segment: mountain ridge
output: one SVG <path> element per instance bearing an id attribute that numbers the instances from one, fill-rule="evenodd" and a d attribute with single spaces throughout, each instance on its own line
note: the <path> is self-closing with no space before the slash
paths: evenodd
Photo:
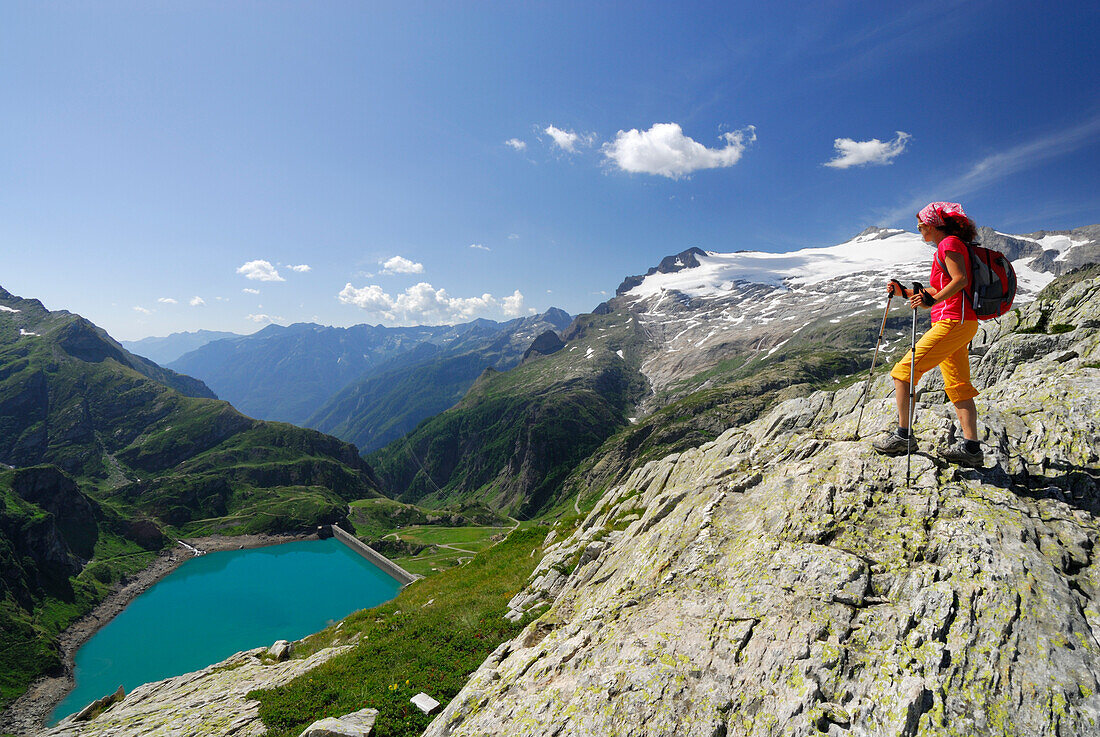
<path id="1" fill-rule="evenodd" d="M 725 423 L 751 421 L 775 402 L 810 393 L 868 366 L 888 277 L 925 281 L 933 252 L 917 235 L 896 229 L 870 228 L 843 244 L 782 254 L 746 251 L 725 254 L 692 249 L 665 258 L 642 277 L 626 279 L 627 288 L 592 314 L 578 316 L 561 335 L 565 348 L 549 356 L 538 356 L 505 374 L 485 374 L 461 403 L 370 456 L 394 494 L 408 501 L 487 493 L 497 501 L 539 498 L 538 506 L 521 506 L 524 515 L 577 494 L 593 494 L 620 480 L 640 461 L 715 439 Z M 488 443 L 479 450 L 468 444 L 486 422 L 499 438 L 523 436 L 524 413 L 549 410 L 557 397 L 567 397 L 571 386 L 586 386 L 585 411 L 572 410 L 589 424 L 565 436 L 549 435 L 536 454 L 539 469 L 555 482 L 538 486 L 518 480 L 532 445 L 520 442 L 508 450 Z M 1016 238 L 1011 244 L 1021 278 L 1020 302 L 1028 300 L 1054 276 L 1029 265 L 1044 255 L 1040 244 Z M 889 356 L 902 344 L 905 318 L 895 309 L 883 347 Z M 605 361 L 621 379 L 607 384 L 597 377 Z M 1070 252 L 1089 254 L 1096 241 Z M 1077 235 L 1095 230 L 1091 227 L 1068 232 Z M 480 468 L 474 475 L 461 469 Z"/>
<path id="2" fill-rule="evenodd" d="M 390 361 L 424 343 L 443 347 L 510 329 L 519 331 L 530 318 L 518 318 L 504 323 L 481 319 L 455 325 L 402 327 L 394 328 L 361 324 L 344 329 L 307 323 L 296 323 L 289 326 L 270 325 L 252 335 L 212 342 L 186 354 L 170 364 L 171 369 L 205 378 L 212 388 L 247 414 L 258 418 L 306 425 L 314 415 L 331 415 L 340 392 L 361 381 L 366 381 Z M 538 317 L 550 324 L 562 321 L 563 311 L 552 308 Z M 332 427 L 340 425 L 341 419 L 326 425 Z"/>
<path id="3" fill-rule="evenodd" d="M 225 338 L 244 337 L 240 334 L 231 332 L 206 330 L 201 329 L 194 331 L 182 331 L 159 337 L 152 336 L 133 341 L 118 341 L 130 352 L 147 358 L 162 366 L 172 362 L 187 353 L 211 342 Z"/>

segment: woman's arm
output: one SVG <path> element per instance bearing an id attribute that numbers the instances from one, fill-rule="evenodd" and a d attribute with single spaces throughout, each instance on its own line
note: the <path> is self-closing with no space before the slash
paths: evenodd
<path id="1" fill-rule="evenodd" d="M 928 289 L 923 290 L 933 301 L 929 304 L 925 303 L 921 293 L 912 294 L 912 290 L 904 290 L 904 294 L 909 297 L 911 306 L 915 309 L 919 307 L 930 308 L 935 304 L 945 301 L 967 287 L 969 282 L 965 267 L 965 260 L 961 253 L 950 251 L 945 254 L 947 270 L 950 280 L 944 287 L 934 294 Z"/>

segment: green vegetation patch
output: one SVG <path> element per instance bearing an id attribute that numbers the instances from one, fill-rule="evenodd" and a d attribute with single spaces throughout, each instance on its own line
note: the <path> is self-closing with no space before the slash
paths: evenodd
<path id="1" fill-rule="evenodd" d="M 322 486 L 257 488 L 248 486 L 236 489 L 231 496 L 232 512 L 209 518 L 188 521 L 179 528 L 180 537 L 195 537 L 213 534 L 230 535 L 288 531 L 310 531 L 321 525 L 332 524 L 344 517 L 345 503 L 335 494 Z"/>
<path id="2" fill-rule="evenodd" d="M 385 498 L 375 498 L 353 501 L 349 506 L 348 518 L 354 527 L 356 535 L 369 543 L 404 528 L 416 525 L 438 525 L 454 527 L 503 526 L 509 524 L 509 518 L 492 510 L 483 503 L 475 502 L 442 509 L 427 509 Z"/>
<path id="3" fill-rule="evenodd" d="M 111 591 L 115 583 L 150 564 L 157 553 L 124 535 L 136 532 L 136 527 L 90 501 L 69 478 L 49 466 L 0 473 L 0 654 L 0 709 L 5 707 L 25 691 L 28 685 L 41 676 L 58 673 L 62 667 L 56 638 L 71 623 L 93 609 Z M 79 510 L 83 525 L 64 515 L 60 517 L 15 493 L 16 483 L 31 493 L 45 489 L 42 503 L 56 503 L 58 511 Z M 53 552 L 50 556 L 34 555 L 46 543 Z M 85 566 L 73 551 L 91 557 Z M 159 537 L 149 544 L 158 547 Z"/>
<path id="4" fill-rule="evenodd" d="M 519 591 L 539 560 L 540 546 L 548 531 L 544 525 L 518 530 L 505 540 L 460 567 L 407 586 L 396 599 L 384 605 L 348 616 L 338 631 L 334 626 L 308 639 L 294 654 L 300 658 L 337 641 L 348 641 L 357 634 L 361 640 L 353 649 L 278 689 L 252 692 L 248 697 L 260 700 L 260 716 L 273 737 L 297 736 L 309 723 L 325 717 L 338 716 L 369 707 L 380 711 L 372 736 L 420 735 L 433 717 L 421 713 L 409 700 L 422 690 L 445 705 L 458 693 L 470 675 L 499 644 L 517 635 L 524 623 L 512 624 L 503 618 L 508 600 Z"/>
<path id="5" fill-rule="evenodd" d="M 395 562 L 410 572 L 424 576 L 429 576 L 461 564 L 480 552 L 490 548 L 507 532 L 506 528 L 498 527 L 465 527 L 461 528 L 429 527 L 419 526 L 401 530 L 396 534 L 400 540 L 420 546 L 426 546 L 414 556 L 392 556 Z"/>
<path id="6" fill-rule="evenodd" d="M 428 507 L 439 507 L 476 499 L 518 518 L 535 518 L 553 506 L 570 471 L 626 423 L 625 413 L 645 391 L 646 381 L 639 371 L 639 348 L 645 341 L 644 333 L 632 315 L 617 312 L 604 315 L 580 315 L 566 333 L 567 346 L 551 355 L 536 357 L 505 373 L 486 369 L 458 405 L 421 423 L 415 430 L 367 457 L 385 486 L 401 501 Z"/>

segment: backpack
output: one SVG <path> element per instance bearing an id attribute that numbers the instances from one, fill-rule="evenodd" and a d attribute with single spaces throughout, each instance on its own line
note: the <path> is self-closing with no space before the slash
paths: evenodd
<path id="1" fill-rule="evenodd" d="M 1017 290 L 1017 277 L 1011 261 L 1003 254 L 975 243 L 967 243 L 970 267 L 969 284 L 964 291 L 965 298 L 978 320 L 986 320 L 999 317 L 1011 309 Z M 939 260 L 940 268 L 947 274 L 946 264 Z"/>

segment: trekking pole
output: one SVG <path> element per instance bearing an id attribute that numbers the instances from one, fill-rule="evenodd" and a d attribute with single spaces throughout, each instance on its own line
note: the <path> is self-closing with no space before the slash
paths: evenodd
<path id="1" fill-rule="evenodd" d="M 916 355 L 915 351 L 916 341 L 917 308 L 912 306 L 911 357 L 909 391 L 909 432 L 907 442 L 907 459 L 906 488 L 910 488 L 911 460 L 915 418 L 915 389 Z M 921 293 L 923 286 L 918 282 L 913 282 L 913 295 L 915 296 Z"/>
<path id="2" fill-rule="evenodd" d="M 869 388 L 877 360 L 880 346 L 884 333 L 888 314 L 892 301 L 893 293 L 889 292 L 887 301 L 875 349 L 871 366 L 861 399 L 860 410 L 855 431 L 855 439 L 859 440 L 859 431 L 866 401 L 869 394 Z"/>

